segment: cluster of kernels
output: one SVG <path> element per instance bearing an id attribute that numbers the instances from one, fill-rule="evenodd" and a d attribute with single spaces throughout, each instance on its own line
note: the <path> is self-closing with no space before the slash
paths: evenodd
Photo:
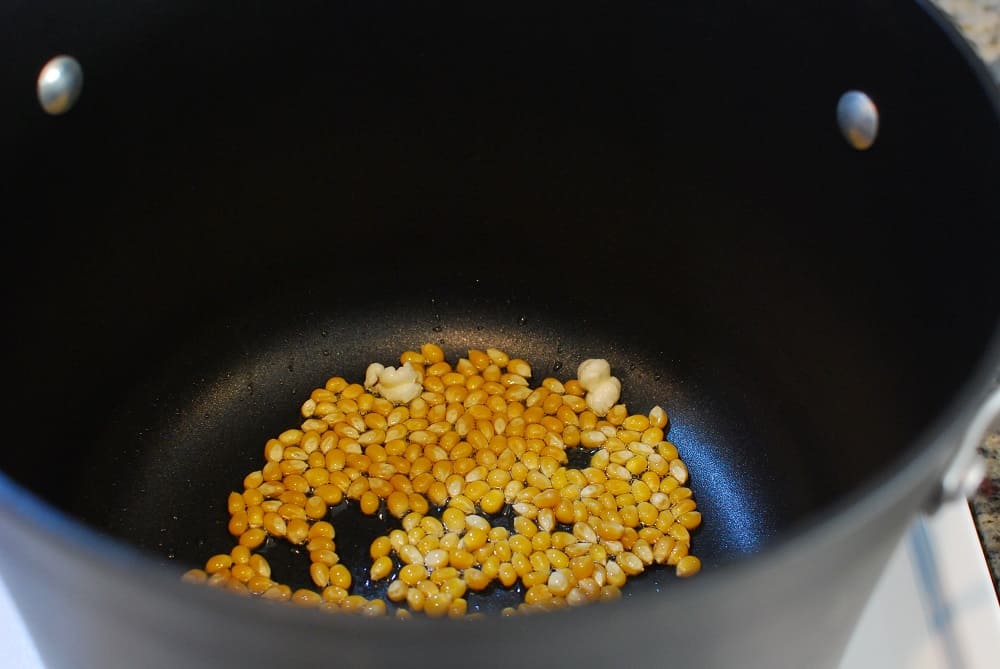
<path id="1" fill-rule="evenodd" d="M 239 534 L 239 541 L 229 554 L 214 555 L 207 560 L 204 569 L 191 569 L 183 575 L 185 581 L 220 587 L 240 594 L 258 596 L 267 600 L 287 601 L 306 606 L 320 606 L 329 610 L 351 610 L 370 615 L 382 615 L 387 611 L 383 600 L 349 595 L 351 576 L 349 570 L 339 562 L 333 539 L 335 531 L 330 522 L 320 521 L 306 525 L 304 540 L 295 542 L 305 545 L 311 558 L 310 576 L 318 591 L 302 588 L 294 591 L 287 585 L 273 581 L 270 566 L 265 557 L 251 551 L 262 544 L 267 535 L 287 537 L 287 526 L 284 535 L 268 528 L 279 522 L 272 519 L 258 527 L 252 527 Z M 231 493 L 229 500 L 231 515 L 239 520 L 249 512 L 251 519 L 259 514 L 248 507 L 238 508 L 242 497 L 239 493 Z M 292 519 L 285 523 L 295 532 L 296 525 Z M 253 492 L 248 496 L 253 500 Z"/>
<path id="2" fill-rule="evenodd" d="M 587 407 L 580 381 L 545 378 L 538 387 L 530 387 L 531 365 L 496 349 L 472 350 L 452 367 L 439 346 L 427 343 L 418 351 L 404 351 L 399 360 L 417 370 L 424 391 L 410 402 L 397 406 L 340 377 L 332 377 L 300 407 L 304 422 L 265 443 L 265 466 L 245 477 L 244 492 L 229 495 L 230 532 L 248 552 L 260 546 L 268 536 L 306 546 L 311 558 L 310 576 L 318 590 L 290 591 L 287 586 L 258 579 L 251 588 L 244 568 L 235 576 L 219 555 L 209 560 L 204 571 L 192 570 L 189 580 L 204 580 L 268 598 L 381 614 L 386 603 L 349 594 L 350 574 L 337 557 L 333 526 L 324 520 L 330 507 L 349 499 L 369 516 L 384 507 L 404 525 L 371 545 L 371 579 L 386 579 L 401 565 L 388 587 L 388 600 L 433 617 L 464 615 L 467 591 L 480 591 L 496 581 L 509 588 L 519 582 L 526 588 L 522 609 L 547 608 L 618 597 L 626 579 L 655 563 L 674 566 L 678 576 L 689 576 L 700 570 L 700 561 L 689 555 L 690 533 L 701 521 L 687 483 L 688 472 L 674 445 L 664 439 L 668 417 L 658 405 L 646 415 L 631 414 L 619 403 L 600 418 Z M 597 449 L 586 469 L 567 468 L 566 448 Z M 513 534 L 477 514 L 498 514 L 509 505 L 516 514 Z M 439 519 L 428 515 L 431 505 L 446 508 Z"/>
<path id="3" fill-rule="evenodd" d="M 402 527 L 376 539 L 371 543 L 370 553 L 373 559 L 370 574 L 373 580 L 388 578 L 394 567 L 393 554 L 402 565 L 396 577 L 388 586 L 387 596 L 390 601 L 424 613 L 430 617 L 460 617 L 465 615 L 468 605 L 464 595 L 469 591 L 481 591 L 498 576 L 499 560 L 492 557 L 493 542 L 507 538 L 507 529 L 492 526 L 488 520 L 476 514 L 465 514 L 456 507 L 448 507 L 442 514 L 441 519 L 412 512 L 403 519 Z"/>

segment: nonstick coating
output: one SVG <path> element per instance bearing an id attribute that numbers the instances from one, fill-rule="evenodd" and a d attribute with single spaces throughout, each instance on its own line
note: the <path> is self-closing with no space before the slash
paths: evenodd
<path id="1" fill-rule="evenodd" d="M 32 47 L 10 59 L 10 71 L 31 71 L 56 49 L 70 48 L 85 65 L 88 86 L 77 108 L 63 119 L 45 118 L 30 99 L 13 98 L 0 134 L 19 159 L 3 169 L 14 242 L 4 248 L 5 372 L 14 396 L 4 404 L 4 422 L 19 433 L 3 471 L 60 508 L 180 569 L 227 548 L 225 497 L 262 461 L 264 440 L 293 425 L 307 393 L 336 373 L 360 381 L 367 362 L 393 363 L 401 351 L 434 340 L 454 359 L 470 347 L 498 346 L 533 363 L 537 374 L 568 378 L 586 356 L 609 359 L 633 410 L 664 405 L 705 520 L 693 543 L 709 571 L 803 525 L 899 462 L 981 364 L 995 330 L 1000 297 L 990 282 L 997 244 L 994 197 L 998 147 L 995 112 L 963 58 L 922 13 L 894 13 L 892 3 L 841 3 L 818 12 L 777 2 L 727 8 L 726 21 L 706 5 L 687 6 L 680 21 L 673 3 L 595 3 L 533 8 L 511 4 L 331 3 L 306 14 L 263 2 L 234 15 L 221 5 L 170 5 L 160 22 L 140 13 L 77 29 L 68 12 L 54 25 L 43 11 L 17 25 Z M 873 150 L 861 154 L 845 144 L 833 119 L 838 96 L 860 86 L 877 98 L 884 126 Z M 338 546 L 347 560 L 375 530 L 338 527 Z M 306 567 L 303 557 L 276 558 L 276 575 L 293 583 Z M 891 19 L 894 29 L 846 33 L 829 26 L 869 26 Z M 653 574 L 636 587 L 668 586 L 672 577 Z M 918 62 L 921 76 L 900 77 Z"/>

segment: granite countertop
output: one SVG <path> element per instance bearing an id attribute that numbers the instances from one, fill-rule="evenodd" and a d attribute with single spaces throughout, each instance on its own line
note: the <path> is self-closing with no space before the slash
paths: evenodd
<path id="1" fill-rule="evenodd" d="M 980 448 L 987 461 L 987 476 L 977 494 L 970 500 L 975 522 L 989 562 L 995 585 L 1000 592 L 1000 433 L 994 433 L 988 437 Z"/>
<path id="2" fill-rule="evenodd" d="M 996 82 L 1000 87 L 1000 0 L 931 0 L 949 16 L 971 43 L 975 51 L 989 67 Z M 1000 592 L 1000 433 L 995 433 L 986 438 L 980 449 L 987 461 L 987 475 L 977 494 L 970 500 L 974 518 L 996 586 Z"/>
<path id="3" fill-rule="evenodd" d="M 1000 0 L 931 0 L 933 4 L 940 8 L 949 16 L 971 43 L 975 51 L 991 69 L 994 75 L 994 79 L 1000 82 Z"/>

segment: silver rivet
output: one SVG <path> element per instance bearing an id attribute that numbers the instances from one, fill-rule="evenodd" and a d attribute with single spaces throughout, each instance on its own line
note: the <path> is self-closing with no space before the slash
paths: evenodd
<path id="1" fill-rule="evenodd" d="M 861 91 L 853 90 L 845 93 L 840 97 L 836 111 L 837 121 L 843 136 L 852 147 L 859 150 L 865 150 L 872 146 L 876 138 L 879 127 L 879 116 L 877 108 L 871 98 Z"/>
<path id="2" fill-rule="evenodd" d="M 77 60 L 70 56 L 61 55 L 53 58 L 41 69 L 37 81 L 37 94 L 39 102 L 44 111 L 52 115 L 58 115 L 66 113 L 73 107 L 80 95 L 83 85 L 83 71 Z"/>

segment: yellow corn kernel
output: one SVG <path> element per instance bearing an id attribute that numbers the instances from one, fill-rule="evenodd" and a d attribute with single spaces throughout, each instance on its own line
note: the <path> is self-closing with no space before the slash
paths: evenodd
<path id="1" fill-rule="evenodd" d="M 676 567 L 676 575 L 679 577 L 684 578 L 692 576 L 698 573 L 701 568 L 701 563 L 699 559 L 692 555 L 687 555 L 678 560 Z"/>
<path id="2" fill-rule="evenodd" d="M 267 532 L 261 528 L 251 528 L 242 534 L 239 539 L 239 544 L 251 549 L 257 548 L 259 546 L 263 543 L 267 536 Z"/>
<path id="3" fill-rule="evenodd" d="M 702 517 L 700 512 L 696 511 L 690 511 L 685 513 L 684 513 L 677 517 L 677 523 L 689 530 L 692 530 L 698 527 L 701 523 Z"/>
<path id="4" fill-rule="evenodd" d="M 362 610 L 368 602 L 362 595 L 348 595 L 339 605 L 341 611 L 352 611 L 361 612 Z"/>
<path id="5" fill-rule="evenodd" d="M 489 584 L 490 580 L 481 570 L 474 568 L 467 568 L 463 574 L 463 578 L 468 588 L 474 591 L 484 590 Z"/>
<path id="6" fill-rule="evenodd" d="M 288 541 L 293 544 L 298 545 L 305 543 L 308 539 L 309 524 L 305 519 L 294 518 L 286 522 L 286 531 L 285 536 Z"/>
<path id="7" fill-rule="evenodd" d="M 227 528 L 230 534 L 237 537 L 243 534 L 249 527 L 249 522 L 248 515 L 244 510 L 233 515 L 230 519 Z"/>
<path id="8" fill-rule="evenodd" d="M 270 578 L 256 574 L 255 574 L 247 580 L 247 588 L 250 593 L 254 595 L 261 595 L 274 585 Z"/>
<path id="9" fill-rule="evenodd" d="M 317 606 L 323 602 L 322 597 L 316 592 L 306 589 L 297 589 L 291 596 L 290 600 L 297 605 L 308 606 Z"/>
<path id="10" fill-rule="evenodd" d="M 388 586 L 386 595 L 389 600 L 395 603 L 403 602 L 406 599 L 409 588 L 407 584 L 400 580 L 394 580 Z"/>
<path id="11" fill-rule="evenodd" d="M 451 603 L 451 598 L 447 594 L 441 593 L 436 593 L 427 596 L 424 601 L 423 610 L 428 617 L 435 618 L 439 618 L 448 615 Z"/>
<path id="12" fill-rule="evenodd" d="M 462 544 L 464 549 L 471 552 L 483 546 L 486 542 L 488 537 L 485 531 L 478 529 L 472 529 L 467 532 L 462 539 Z"/>
<path id="13" fill-rule="evenodd" d="M 209 574 L 213 574 L 221 571 L 225 569 L 229 569 L 234 563 L 233 558 L 227 554 L 218 554 L 209 558 L 206 562 L 204 571 Z"/>
<path id="14" fill-rule="evenodd" d="M 421 564 L 407 564 L 400 570 L 398 578 L 409 586 L 415 586 L 421 581 L 427 578 L 428 574 L 426 568 Z"/>
<path id="15" fill-rule="evenodd" d="M 499 513 L 503 508 L 506 502 L 504 494 L 500 489 L 492 489 L 485 493 L 479 500 L 479 504 L 484 513 L 493 515 Z"/>
<path id="16" fill-rule="evenodd" d="M 499 565 L 497 577 L 498 579 L 504 587 L 511 587 L 517 582 L 518 575 L 512 564 L 509 562 L 503 562 Z"/>
<path id="17" fill-rule="evenodd" d="M 374 560 L 370 569 L 370 576 L 372 580 L 380 580 L 386 578 L 392 572 L 393 566 L 392 559 L 386 555 L 382 555 Z"/>
<path id="18" fill-rule="evenodd" d="M 313 582 L 317 587 L 324 588 L 330 584 L 330 570 L 328 566 L 319 562 L 315 562 L 310 565 L 310 576 Z"/>
<path id="19" fill-rule="evenodd" d="M 351 575 L 347 567 L 342 564 L 337 564 L 329 568 L 329 580 L 330 584 L 347 590 L 349 589 L 352 581 Z"/>
<path id="20" fill-rule="evenodd" d="M 360 495 L 359 504 L 360 510 L 366 515 L 373 515 L 377 512 L 380 505 L 379 496 L 370 490 L 366 490 Z"/>

